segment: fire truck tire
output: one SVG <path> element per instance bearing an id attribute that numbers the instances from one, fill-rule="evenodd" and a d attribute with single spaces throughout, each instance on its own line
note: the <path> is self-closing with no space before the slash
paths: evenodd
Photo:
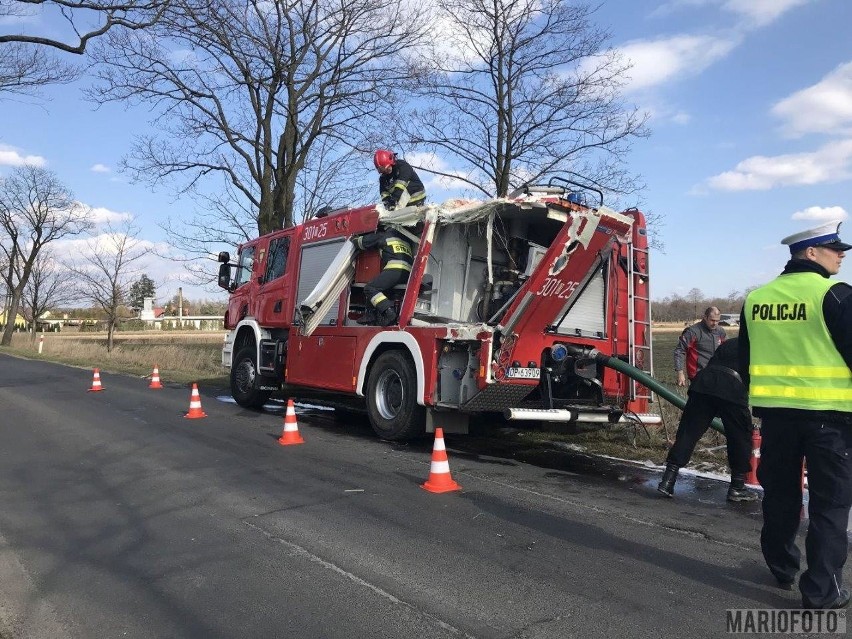
<path id="1" fill-rule="evenodd" d="M 417 438 L 425 435 L 425 409 L 416 402 L 416 374 L 413 364 L 407 356 L 399 351 L 388 351 L 379 356 L 371 369 L 368 383 L 367 402 L 367 411 L 372 428 L 380 438 L 395 441 L 403 441 Z"/>
<path id="2" fill-rule="evenodd" d="M 230 384 L 232 396 L 236 403 L 242 407 L 256 409 L 262 407 L 270 397 L 272 391 L 261 390 L 256 387 L 260 377 L 257 371 L 256 354 L 256 347 L 252 345 L 241 349 L 233 360 L 230 375 Z"/>

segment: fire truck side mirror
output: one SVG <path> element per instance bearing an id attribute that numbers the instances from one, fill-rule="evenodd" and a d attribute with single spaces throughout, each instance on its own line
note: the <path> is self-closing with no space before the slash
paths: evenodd
<path id="1" fill-rule="evenodd" d="M 230 260 L 230 256 L 229 252 L 225 251 L 221 251 L 223 252 L 219 252 L 217 261 L 223 263 L 227 264 Z"/>
<path id="2" fill-rule="evenodd" d="M 226 290 L 232 291 L 231 274 L 231 265 L 227 263 L 222 263 L 219 268 L 218 281 L 218 286 Z"/>

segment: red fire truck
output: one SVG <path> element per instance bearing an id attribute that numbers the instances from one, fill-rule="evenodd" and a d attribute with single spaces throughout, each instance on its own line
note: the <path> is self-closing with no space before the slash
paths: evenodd
<path id="1" fill-rule="evenodd" d="M 652 374 L 647 236 L 643 213 L 633 208 L 619 213 L 603 206 L 600 191 L 557 177 L 544 186 L 527 186 L 505 199 L 384 210 L 382 205 L 340 210 L 241 244 L 233 264 L 229 253 L 220 253 L 219 285 L 230 291 L 222 360 L 229 373 L 234 400 L 244 407 L 261 407 L 275 391 L 285 389 L 290 397 L 348 402 L 365 408 L 374 431 L 384 439 L 405 440 L 442 427 L 447 432 L 466 432 L 471 416 L 497 412 L 514 421 L 615 423 L 621 421 L 659 422 L 659 417 L 649 412 L 650 391 L 628 375 L 600 364 L 600 353 Z M 381 270 L 378 251 L 357 252 L 350 237 L 373 231 L 391 226 L 409 237 L 416 250 L 409 281 L 391 292 L 398 315 L 396 326 L 383 327 L 357 324 L 367 307 L 363 287 Z M 587 202 L 594 192 L 600 201 L 596 207 Z"/>

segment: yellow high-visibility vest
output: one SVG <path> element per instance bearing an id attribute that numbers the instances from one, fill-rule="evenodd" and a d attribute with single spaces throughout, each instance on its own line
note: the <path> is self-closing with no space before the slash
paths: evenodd
<path id="1" fill-rule="evenodd" d="M 825 295 L 836 282 L 812 272 L 783 274 L 770 283 L 751 292 L 746 298 L 744 312 L 750 344 L 750 376 L 749 399 L 752 406 L 852 412 L 852 372 L 837 349 L 826 326 L 822 308 Z"/>

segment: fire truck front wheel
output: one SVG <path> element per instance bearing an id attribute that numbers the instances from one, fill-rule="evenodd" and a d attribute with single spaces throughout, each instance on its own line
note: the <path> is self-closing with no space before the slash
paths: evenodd
<path id="1" fill-rule="evenodd" d="M 382 439 L 398 441 L 413 439 L 425 434 L 425 409 L 416 402 L 416 374 L 413 364 L 406 355 L 398 351 L 388 351 L 379 356 L 371 368 L 368 385 L 367 402 L 367 409 L 372 428 Z"/>
<path id="2" fill-rule="evenodd" d="M 231 368 L 230 381 L 231 390 L 233 398 L 238 405 L 247 408 L 261 408 L 270 397 L 272 391 L 258 390 L 259 376 L 256 361 L 256 347 L 252 345 L 240 349 L 233 360 Z"/>

